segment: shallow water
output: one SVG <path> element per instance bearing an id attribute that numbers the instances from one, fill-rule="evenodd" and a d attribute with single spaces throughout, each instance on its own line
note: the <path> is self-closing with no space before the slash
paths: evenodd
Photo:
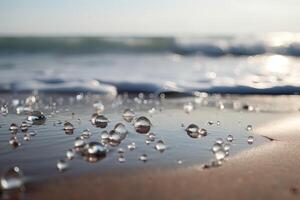
<path id="1" fill-rule="evenodd" d="M 45 94 L 33 107 L 43 111 L 47 118 L 45 124 L 29 126 L 29 131 L 36 131 L 36 136 L 32 136 L 30 141 L 23 140 L 24 134 L 20 130 L 17 136 L 21 145 L 14 149 L 8 142 L 12 135 L 8 129 L 11 123 L 21 124 L 27 116 L 23 114 L 17 115 L 14 107 L 9 107 L 9 112 L 6 116 L 0 115 L 0 164 L 0 171 L 3 172 L 10 167 L 17 166 L 23 171 L 27 182 L 40 181 L 62 176 L 73 176 L 92 172 L 101 173 L 116 170 L 123 170 L 178 167 L 191 166 L 195 164 L 208 164 L 215 159 L 211 149 L 216 139 L 221 138 L 225 141 L 229 133 L 234 137 L 229 153 L 229 157 L 243 150 L 268 142 L 268 139 L 255 135 L 255 127 L 280 116 L 273 113 L 253 112 L 231 108 L 225 105 L 223 110 L 211 104 L 195 103 L 193 98 L 189 98 L 165 100 L 133 98 L 118 98 L 113 100 L 106 97 L 86 95 L 80 98 L 73 96 L 66 96 L 62 98 L 50 98 Z M 73 148 L 75 138 L 80 136 L 81 132 L 88 128 L 92 134 L 86 141 L 94 141 L 101 142 L 100 133 L 104 130 L 110 131 L 119 122 L 123 123 L 129 132 L 126 138 L 117 146 L 108 146 L 109 151 L 106 157 L 93 163 L 88 162 L 80 155 L 76 155 L 74 159 L 68 162 L 69 166 L 68 170 L 61 172 L 56 167 L 57 161 L 66 157 L 67 150 Z M 137 133 L 132 124 L 125 121 L 122 117 L 122 113 L 127 108 L 131 108 L 135 113 L 135 117 L 144 116 L 150 119 L 152 126 L 150 131 L 156 135 L 155 141 L 146 144 L 146 135 Z M 110 120 L 107 128 L 97 128 L 90 123 L 91 115 L 95 112 L 94 103 L 99 101 L 101 99 L 105 108 L 103 114 Z M 188 136 L 185 129 L 191 123 L 197 124 L 200 128 L 204 128 L 209 132 L 207 136 L 195 139 Z M 75 126 L 74 133 L 70 135 L 66 134 L 63 129 L 64 120 L 70 122 Z M 159 140 L 163 141 L 167 147 L 164 152 L 158 152 L 154 147 Z M 195 108 L 189 113 L 184 112 L 183 105 L 191 101 Z M 121 163 L 117 161 L 119 157 L 118 148 L 122 148 L 126 152 L 122 153 L 126 161 Z M 250 146 L 247 141 L 249 135 L 254 135 L 254 143 Z M 134 150 L 130 151 L 127 146 L 133 142 L 137 145 Z M 147 162 L 143 162 L 139 159 L 142 154 L 147 154 Z M 250 123 L 253 127 L 253 131 L 247 131 L 246 128 Z M 50 102 L 58 102 L 55 107 L 47 106 Z M 10 95 L 3 95 L 7 97 L 2 99 L 10 99 Z"/>

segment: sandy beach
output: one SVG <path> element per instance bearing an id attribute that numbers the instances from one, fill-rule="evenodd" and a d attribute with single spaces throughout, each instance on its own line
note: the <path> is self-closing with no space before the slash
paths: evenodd
<path id="1" fill-rule="evenodd" d="M 235 156 L 229 158 L 228 161 L 218 168 L 202 169 L 202 167 L 197 165 L 182 169 L 166 170 L 141 171 L 137 173 L 108 173 L 104 175 L 91 174 L 84 176 L 56 180 L 41 185 L 28 187 L 29 194 L 28 199 L 100 199 L 104 198 L 115 199 L 225 199 L 299 199 L 300 193 L 299 165 L 300 161 L 299 153 L 300 143 L 299 126 L 300 118 L 300 114 L 291 114 L 289 117 L 258 127 L 256 132 L 264 136 L 274 139 L 274 140 L 265 144 L 240 153 Z"/>

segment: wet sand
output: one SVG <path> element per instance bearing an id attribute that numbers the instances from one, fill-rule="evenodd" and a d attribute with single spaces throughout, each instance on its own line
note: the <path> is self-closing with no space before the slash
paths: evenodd
<path id="1" fill-rule="evenodd" d="M 236 156 L 230 157 L 228 161 L 218 168 L 202 169 L 200 165 L 190 167 L 181 169 L 157 170 L 151 171 L 141 171 L 133 173 L 108 173 L 104 175 L 91 174 L 84 176 L 61 179 L 38 185 L 32 185 L 27 188 L 28 194 L 28 199 L 252 199 L 300 199 L 300 125 L 300 114 L 290 114 L 290 116 L 274 122 L 257 127 L 256 132 L 267 137 L 273 138 L 275 140 L 265 144 L 240 153 Z"/>

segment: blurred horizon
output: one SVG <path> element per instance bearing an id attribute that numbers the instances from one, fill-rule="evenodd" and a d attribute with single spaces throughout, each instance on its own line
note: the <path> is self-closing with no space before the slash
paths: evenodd
<path id="1" fill-rule="evenodd" d="M 0 36 L 191 36 L 214 35 L 244 35 L 261 34 L 277 32 L 283 32 L 300 33 L 300 27 L 298 23 L 300 20 L 300 6 L 297 0 L 288 0 L 284 1 L 274 0 L 255 0 L 251 1 L 239 0 L 226 0 L 224 1 L 212 0 L 208 2 L 203 0 L 188 0 L 184 1 L 176 0 L 152 1 L 138 0 L 122 0 L 102 1 L 90 0 L 88 3 L 81 0 L 75 0 L 71 1 L 67 0 L 47 0 L 43 1 L 33 0 L 5 0 L 0 2 Z"/>

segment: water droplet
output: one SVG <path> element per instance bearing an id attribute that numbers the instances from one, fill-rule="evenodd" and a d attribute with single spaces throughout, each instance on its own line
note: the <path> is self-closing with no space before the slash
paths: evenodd
<path id="1" fill-rule="evenodd" d="M 33 131 L 28 133 L 30 136 L 36 136 L 37 134 L 37 132 L 36 131 Z"/>
<path id="2" fill-rule="evenodd" d="M 199 134 L 202 136 L 207 136 L 207 130 L 203 128 L 202 128 L 198 130 Z"/>
<path id="3" fill-rule="evenodd" d="M 148 156 L 146 154 L 142 154 L 139 158 L 140 161 L 146 162 L 148 160 Z"/>
<path id="4" fill-rule="evenodd" d="M 24 121 L 22 122 L 20 127 L 22 132 L 26 132 L 28 130 L 29 124 L 26 122 Z"/>
<path id="5" fill-rule="evenodd" d="M 151 123 L 149 119 L 143 116 L 141 117 L 140 117 L 135 121 L 134 125 L 136 132 L 143 134 L 145 134 L 149 132 L 151 127 Z"/>
<path id="6" fill-rule="evenodd" d="M 147 138 L 148 140 L 153 142 L 154 140 L 155 142 L 156 135 L 155 134 L 151 132 L 152 133 L 148 133 L 147 136 Z"/>
<path id="7" fill-rule="evenodd" d="M 253 136 L 249 136 L 247 140 L 248 144 L 253 144 L 254 140 L 254 137 Z"/>
<path id="8" fill-rule="evenodd" d="M 59 160 L 57 163 L 57 167 L 60 172 L 66 171 L 69 167 L 69 165 L 67 161 L 63 159 Z"/>
<path id="9" fill-rule="evenodd" d="M 118 148 L 118 151 L 116 151 L 120 154 L 122 154 L 126 151 L 122 148 Z"/>
<path id="10" fill-rule="evenodd" d="M 35 104 L 37 100 L 36 96 L 32 96 L 34 95 L 30 96 L 25 99 L 25 103 L 26 105 L 30 105 L 30 106 L 34 104 L 34 102 Z"/>
<path id="11" fill-rule="evenodd" d="M 13 132 L 14 133 L 16 133 L 18 130 L 18 125 L 14 123 L 12 123 L 9 128 L 9 130 Z"/>
<path id="12" fill-rule="evenodd" d="M 247 125 L 246 130 L 248 131 L 252 131 L 253 129 L 252 125 Z"/>
<path id="13" fill-rule="evenodd" d="M 26 142 L 27 141 L 31 140 L 31 138 L 30 134 L 26 133 L 25 133 L 23 138 Z"/>
<path id="14" fill-rule="evenodd" d="M 91 124 L 94 125 L 95 125 L 95 121 L 96 119 L 99 115 L 100 114 L 94 113 L 91 117 Z"/>
<path id="15" fill-rule="evenodd" d="M 181 160 L 177 160 L 178 165 L 179 164 L 182 164 L 184 162 Z"/>
<path id="16" fill-rule="evenodd" d="M 94 123 L 96 127 L 103 128 L 105 128 L 108 124 L 109 120 L 104 116 L 102 115 L 98 115 L 95 119 Z"/>
<path id="17" fill-rule="evenodd" d="M 130 122 L 134 119 L 135 115 L 135 113 L 130 109 L 125 109 L 123 113 L 123 118 L 126 122 Z"/>
<path id="18" fill-rule="evenodd" d="M 16 148 L 20 146 L 21 144 L 16 136 L 14 136 L 10 138 L 9 143 L 13 148 Z"/>
<path id="19" fill-rule="evenodd" d="M 69 149 L 66 153 L 66 157 L 68 160 L 72 160 L 75 156 L 75 153 L 73 149 Z"/>
<path id="20" fill-rule="evenodd" d="M 4 116 L 6 116 L 8 113 L 8 106 L 6 105 L 2 105 L 0 108 L 0 113 Z"/>
<path id="21" fill-rule="evenodd" d="M 208 121 L 208 125 L 210 125 L 210 126 L 214 124 L 214 122 L 212 121 Z"/>
<path id="22" fill-rule="evenodd" d="M 230 144 L 229 143 L 225 143 L 223 146 L 223 147 L 225 151 L 229 151 L 230 149 Z"/>
<path id="23" fill-rule="evenodd" d="M 103 132 L 102 130 L 101 136 L 101 140 L 108 140 L 109 138 L 109 134 L 105 129 Z"/>
<path id="24" fill-rule="evenodd" d="M 190 102 L 189 102 L 185 104 L 184 103 L 183 108 L 184 112 L 189 113 L 194 109 L 194 107 L 192 103 Z"/>
<path id="25" fill-rule="evenodd" d="M 118 162 L 122 163 L 126 162 L 126 161 L 125 157 L 121 154 L 120 156 L 119 154 L 118 161 Z"/>
<path id="26" fill-rule="evenodd" d="M 218 121 L 216 122 L 217 126 L 220 126 L 221 123 L 222 122 Z"/>
<path id="27" fill-rule="evenodd" d="M 136 145 L 133 141 L 132 143 L 127 145 L 128 149 L 131 151 L 135 150 L 136 146 Z"/>
<path id="28" fill-rule="evenodd" d="M 212 148 L 212 152 L 214 153 L 222 149 L 223 148 L 221 144 L 217 143 L 214 143 L 214 144 Z"/>
<path id="29" fill-rule="evenodd" d="M 216 138 L 216 143 L 221 144 L 225 143 L 224 142 L 222 138 L 218 138 L 217 140 Z"/>
<path id="30" fill-rule="evenodd" d="M 79 137 L 77 137 L 76 139 L 75 137 L 74 146 L 76 148 L 81 148 L 86 144 L 84 140 Z"/>
<path id="31" fill-rule="evenodd" d="M 111 130 L 109 134 L 109 138 L 110 142 L 115 142 L 120 143 L 122 140 L 121 135 L 117 133 L 113 130 Z"/>
<path id="32" fill-rule="evenodd" d="M 100 143 L 98 142 L 91 142 L 86 145 L 85 146 L 83 152 L 84 155 L 88 156 L 101 157 L 105 157 L 108 150 L 107 148 Z"/>
<path id="33" fill-rule="evenodd" d="M 225 158 L 226 154 L 224 150 L 222 149 L 219 150 L 214 153 L 215 154 L 215 158 L 218 160 L 223 160 Z"/>
<path id="34" fill-rule="evenodd" d="M 160 140 L 156 143 L 155 148 L 156 150 L 162 153 L 163 152 L 166 150 L 166 146 L 164 142 L 161 140 Z"/>
<path id="35" fill-rule="evenodd" d="M 233 136 L 232 135 L 228 135 L 227 137 L 227 141 L 230 142 L 234 141 L 233 140 Z"/>
<path id="36" fill-rule="evenodd" d="M 153 107 L 152 108 L 148 110 L 148 113 L 152 115 L 153 114 L 155 114 L 153 113 L 157 110 Z"/>
<path id="37" fill-rule="evenodd" d="M 95 102 L 93 105 L 93 106 L 96 110 L 96 112 L 100 114 L 101 113 L 104 111 L 104 106 L 101 101 L 97 101 L 99 102 Z"/>
<path id="38" fill-rule="evenodd" d="M 64 124 L 64 128 L 63 128 L 66 134 L 73 134 L 75 128 L 74 128 L 73 124 L 69 122 L 65 122 Z"/>
<path id="39" fill-rule="evenodd" d="M 21 170 L 17 167 L 13 167 L 8 170 L 2 175 L 0 180 L 1 186 L 2 189 L 5 190 L 16 189 L 20 189 L 23 187 L 24 183 L 23 174 Z"/>
<path id="40" fill-rule="evenodd" d="M 121 140 L 125 139 L 127 135 L 127 130 L 124 124 L 120 123 L 117 123 L 114 128 L 115 133 L 120 135 Z"/>
<path id="41" fill-rule="evenodd" d="M 33 111 L 32 113 L 31 111 L 27 117 L 27 121 L 35 125 L 41 125 L 45 123 L 46 119 L 46 118 L 42 112 L 38 111 Z"/>
<path id="42" fill-rule="evenodd" d="M 80 138 L 85 139 L 86 139 L 90 138 L 91 134 L 90 130 L 89 129 L 85 129 L 81 134 Z"/>
<path id="43" fill-rule="evenodd" d="M 194 124 L 190 124 L 186 129 L 187 134 L 192 138 L 198 138 L 200 133 L 199 132 L 199 128 L 198 126 Z"/>

